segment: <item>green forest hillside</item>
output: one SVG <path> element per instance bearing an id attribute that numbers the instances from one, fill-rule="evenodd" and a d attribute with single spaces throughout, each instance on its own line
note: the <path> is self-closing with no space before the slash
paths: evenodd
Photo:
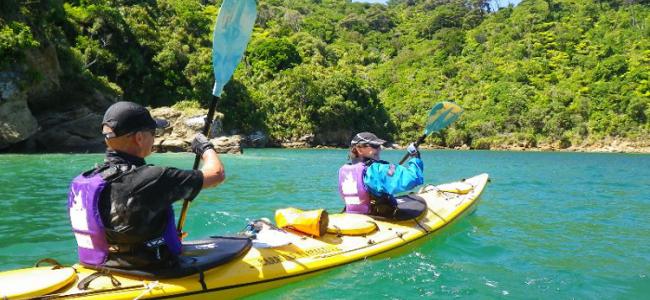
<path id="1" fill-rule="evenodd" d="M 353 3 L 342 0 L 260 0 L 254 35 L 245 57 L 225 91 L 219 110 L 225 114 L 224 127 L 227 132 L 246 134 L 261 130 L 278 143 L 313 135 L 316 144 L 343 145 L 355 131 L 372 131 L 400 143 L 414 139 L 420 132 L 427 111 L 438 101 L 454 100 L 467 110 L 453 127 L 429 138 L 428 143 L 452 147 L 465 145 L 482 150 L 511 144 L 532 147 L 545 143 L 563 147 L 593 143 L 608 138 L 642 141 L 650 141 L 650 0 L 523 0 L 519 5 L 491 12 L 486 0 L 391 0 L 388 5 Z M 15 70 L 29 50 L 54 44 L 62 70 L 62 92 L 50 100 L 55 103 L 73 106 L 84 90 L 99 89 L 149 106 L 208 104 L 212 83 L 211 54 L 211 31 L 221 1 L 197 0 L 84 0 L 68 1 L 46 0 L 3 0 L 0 4 L 0 70 Z M 33 74 L 25 85 L 39 80 L 39 74 Z"/>

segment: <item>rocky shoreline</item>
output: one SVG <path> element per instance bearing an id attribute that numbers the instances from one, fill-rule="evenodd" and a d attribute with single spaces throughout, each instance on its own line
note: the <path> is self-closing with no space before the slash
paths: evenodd
<path id="1" fill-rule="evenodd" d="M 569 152 L 592 153 L 627 153 L 650 154 L 650 139 L 644 142 L 634 141 L 630 141 L 615 139 L 606 139 L 606 140 L 590 143 L 586 143 L 578 145 L 572 145 L 568 147 L 563 147 L 557 143 L 553 144 L 539 144 L 535 146 L 509 145 L 493 145 L 488 149 L 473 149 L 466 145 L 452 148 L 446 147 L 424 145 L 419 148 L 426 149 L 468 150 L 479 150 L 502 151 L 525 152 Z"/>
<path id="2" fill-rule="evenodd" d="M 590 145 L 586 146 L 573 146 L 566 148 L 561 148 L 550 145 L 544 145 L 539 147 L 531 148 L 509 146 L 507 147 L 497 147 L 490 150 L 505 151 L 518 151 L 541 152 L 570 152 L 593 153 L 627 153 L 650 154 L 650 146 L 639 146 L 626 142 L 622 142 L 619 144 L 612 144 L 601 146 Z"/>
<path id="3" fill-rule="evenodd" d="M 491 151 L 535 152 L 567 152 L 590 153 L 619 153 L 642 154 L 650 154 L 650 140 L 643 142 L 619 140 L 620 139 L 609 139 L 591 144 L 574 145 L 563 148 L 556 144 L 541 144 L 536 147 L 515 145 L 496 145 L 492 146 L 488 149 L 475 149 L 465 145 L 458 147 L 446 147 L 434 145 L 421 145 L 419 149 L 432 150 L 452 150 L 475 151 L 480 151 L 484 150 Z M 278 148 L 308 149 L 346 149 L 341 147 L 336 147 L 321 145 L 308 146 L 302 145 L 303 146 L 283 147 Z M 391 149 L 404 150 L 406 147 L 398 144 L 391 144 L 385 148 Z"/>

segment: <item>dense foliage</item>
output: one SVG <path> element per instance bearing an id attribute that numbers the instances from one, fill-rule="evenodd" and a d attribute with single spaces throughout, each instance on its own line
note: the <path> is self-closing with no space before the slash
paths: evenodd
<path id="1" fill-rule="evenodd" d="M 517 6 L 491 12 L 486 0 L 391 0 L 388 5 L 374 5 L 338 0 L 260 0 L 255 31 L 245 59 L 226 88 L 219 110 L 225 114 L 224 125 L 228 131 L 247 133 L 262 129 L 277 141 L 296 139 L 314 133 L 317 143 L 342 144 L 354 131 L 369 130 L 400 142 L 411 140 L 421 132 L 426 112 L 438 101 L 452 99 L 467 109 L 462 119 L 449 129 L 431 138 L 428 142 L 449 146 L 469 145 L 475 148 L 488 148 L 495 145 L 514 144 L 533 146 L 539 143 L 554 143 L 565 146 L 612 137 L 648 139 L 650 132 L 650 8 L 648 0 L 524 0 Z M 211 30 L 221 1 L 197 0 L 77 0 L 73 1 L 47 0 L 33 1 L 3 0 L 0 9 L 0 67 L 19 61 L 23 51 L 55 43 L 67 78 L 72 81 L 100 87 L 146 105 L 170 105 L 183 100 L 208 104 L 212 82 L 211 57 Z"/>

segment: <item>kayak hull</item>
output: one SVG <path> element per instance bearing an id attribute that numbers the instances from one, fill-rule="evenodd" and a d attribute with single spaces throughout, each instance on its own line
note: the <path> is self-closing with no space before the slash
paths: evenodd
<path id="1" fill-rule="evenodd" d="M 488 174 L 483 174 L 455 183 L 464 189 L 463 193 L 450 191 L 449 186 L 454 183 L 447 183 L 444 190 L 431 186 L 424 187 L 416 194 L 426 200 L 428 208 L 421 216 L 413 220 L 393 222 L 375 220 L 377 231 L 363 235 L 326 234 L 321 237 L 316 238 L 288 230 L 285 237 L 289 242 L 285 245 L 273 248 L 259 248 L 254 246 L 243 256 L 211 270 L 181 278 L 158 280 L 145 280 L 136 276 L 112 275 L 119 282 L 119 286 L 114 286 L 115 282 L 106 276 L 99 277 L 91 282 L 86 290 L 79 290 L 74 283 L 55 293 L 47 295 L 47 299 L 73 298 L 90 299 L 157 299 L 172 298 L 195 299 L 229 299 L 242 297 L 278 287 L 314 276 L 336 267 L 375 256 L 395 255 L 410 249 L 416 241 L 420 241 L 475 210 L 488 179 Z M 79 281 L 97 271 L 75 264 Z M 472 186 L 468 191 L 467 185 Z"/>

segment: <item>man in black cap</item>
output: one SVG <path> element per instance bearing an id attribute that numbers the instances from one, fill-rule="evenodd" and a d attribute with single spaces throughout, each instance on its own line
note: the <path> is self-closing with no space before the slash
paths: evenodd
<path id="1" fill-rule="evenodd" d="M 411 157 L 407 162 L 405 166 L 392 164 L 380 159 L 381 148 L 386 142 L 370 132 L 360 132 L 353 137 L 350 144 L 349 162 L 342 166 L 339 171 L 339 193 L 346 206 L 345 211 L 349 213 L 367 214 L 390 217 L 396 213 L 397 204 L 394 194 L 407 191 L 423 183 L 423 164 L 418 151 L 414 144 L 410 144 L 407 149 Z"/>
<path id="2" fill-rule="evenodd" d="M 204 135 L 198 134 L 192 142 L 192 150 L 202 158 L 203 164 L 200 170 L 184 170 L 168 167 L 160 167 L 146 164 L 144 158 L 152 153 L 156 129 L 167 127 L 169 122 L 152 118 L 148 110 L 140 105 L 132 102 L 117 102 L 108 108 L 103 118 L 102 131 L 108 148 L 104 164 L 78 176 L 72 182 L 68 203 L 72 226 L 78 245 L 80 263 L 93 267 L 108 267 L 130 269 L 146 269 L 172 266 L 181 250 L 180 238 L 176 230 L 172 202 L 183 199 L 193 200 L 203 188 L 214 187 L 225 180 L 224 168 L 213 146 Z"/>

